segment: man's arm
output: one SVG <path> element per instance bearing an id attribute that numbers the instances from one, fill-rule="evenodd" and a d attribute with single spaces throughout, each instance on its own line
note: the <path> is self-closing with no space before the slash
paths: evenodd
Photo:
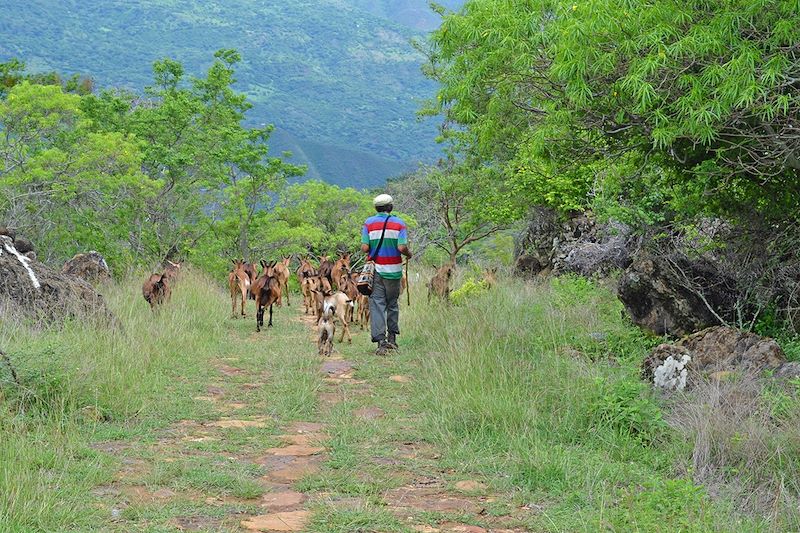
<path id="1" fill-rule="evenodd" d="M 402 245 L 398 245 L 398 251 L 403 255 L 410 259 L 410 258 L 414 257 L 412 253 L 409 249 L 407 245 L 401 244 Z"/>
<path id="2" fill-rule="evenodd" d="M 365 253 L 369 253 L 370 251 L 370 246 L 367 244 L 363 244 L 362 242 L 361 247 L 361 251 Z"/>

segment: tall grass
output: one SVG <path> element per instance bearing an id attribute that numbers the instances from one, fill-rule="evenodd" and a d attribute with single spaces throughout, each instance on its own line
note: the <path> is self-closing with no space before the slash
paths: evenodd
<path id="1" fill-rule="evenodd" d="M 621 307 L 612 292 L 580 278 L 563 278 L 547 284 L 521 286 L 519 282 L 507 283 L 458 307 L 439 305 L 418 309 L 407 318 L 406 325 L 425 358 L 419 409 L 428 413 L 428 433 L 448 451 L 447 459 L 452 468 L 485 473 L 501 489 L 517 490 L 520 502 L 539 508 L 540 528 L 557 531 L 595 531 L 599 529 L 653 531 L 724 531 L 757 528 L 760 521 L 746 519 L 734 512 L 729 502 L 711 499 L 705 489 L 679 473 L 690 453 L 686 440 L 665 422 L 661 400 L 638 377 L 638 363 L 659 339 L 649 338 L 622 318 Z"/>
<path id="2" fill-rule="evenodd" d="M 89 321 L 71 320 L 58 329 L 31 329 L 8 314 L 0 317 L 0 345 L 7 351 L 21 379 L 18 387 L 0 367 L 0 531 L 59 531 L 93 523 L 93 510 L 84 503 L 91 488 L 110 476 L 110 467 L 87 444 L 87 434 L 113 427 L 112 434 L 134 421 L 158 426 L 185 415 L 197 375 L 207 366 L 199 363 L 219 354 L 228 338 L 224 326 L 227 315 L 218 289 L 203 276 L 191 271 L 184 274 L 170 304 L 152 314 L 140 295 L 142 276 L 133 276 L 105 289 L 108 304 L 118 320 L 115 328 Z"/>

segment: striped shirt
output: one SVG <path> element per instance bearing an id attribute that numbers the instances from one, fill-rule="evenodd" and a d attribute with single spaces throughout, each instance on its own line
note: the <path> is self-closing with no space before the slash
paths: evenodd
<path id="1" fill-rule="evenodd" d="M 383 242 L 377 256 L 373 258 L 376 265 L 376 272 L 385 279 L 401 279 L 403 266 L 401 254 L 398 249 L 398 245 L 407 245 L 408 240 L 406 223 L 400 218 L 392 214 L 390 219 L 386 225 L 386 230 Z M 370 245 L 370 256 L 374 253 L 378 245 L 388 213 L 379 213 L 366 220 L 362 230 L 362 244 Z"/>

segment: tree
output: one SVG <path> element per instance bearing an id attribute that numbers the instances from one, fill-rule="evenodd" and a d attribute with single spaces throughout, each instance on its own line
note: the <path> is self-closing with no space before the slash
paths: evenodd
<path id="1" fill-rule="evenodd" d="M 586 3 L 516 0 L 470 0 L 461 12 L 448 15 L 431 40 L 429 74 L 443 85 L 429 111 L 445 116 L 445 132 L 487 163 L 501 166 L 505 178 L 522 186 L 538 185 L 529 190 L 533 201 L 546 200 L 541 193 L 554 185 L 556 206 L 586 206 L 604 182 L 606 170 L 648 183 L 643 193 L 659 187 L 673 216 L 692 215 L 701 212 L 733 216 L 745 209 L 774 218 L 797 212 L 800 195 L 800 167 L 796 155 L 800 141 L 796 119 L 800 108 L 800 12 L 793 0 L 677 1 L 637 2 L 630 0 L 600 0 Z"/>
<path id="2" fill-rule="evenodd" d="M 131 260 L 126 248 L 128 234 L 136 230 L 136 215 L 156 190 L 140 171 L 141 155 L 135 142 L 130 136 L 115 132 L 93 132 L 79 107 L 80 96 L 65 93 L 58 85 L 37 85 L 23 81 L 10 89 L 5 99 L 0 101 L 0 196 L 0 212 L 6 224 L 23 228 L 27 236 L 33 239 L 42 258 L 61 258 L 91 248 L 101 250 L 117 265 Z"/>
<path id="3" fill-rule="evenodd" d="M 499 183 L 489 169 L 471 169 L 464 164 L 435 167 L 425 167 L 413 174 L 389 184 L 388 190 L 393 196 L 397 205 L 414 217 L 417 226 L 415 234 L 415 248 L 420 249 L 435 246 L 446 253 L 451 263 L 455 265 L 458 255 L 469 245 L 493 235 L 507 227 L 510 210 L 506 207 L 510 202 L 499 201 L 503 192 L 495 186 Z"/>

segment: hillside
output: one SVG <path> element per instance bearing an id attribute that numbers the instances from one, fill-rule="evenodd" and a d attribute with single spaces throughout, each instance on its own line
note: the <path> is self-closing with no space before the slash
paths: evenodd
<path id="1" fill-rule="evenodd" d="M 139 91 L 151 81 L 151 62 L 167 55 L 184 63 L 191 74 L 199 74 L 209 65 L 213 52 L 220 48 L 237 48 L 245 58 L 238 72 L 238 86 L 256 104 L 249 117 L 254 124 L 273 123 L 289 135 L 278 136 L 274 151 L 292 150 L 305 155 L 321 177 L 336 183 L 374 185 L 416 161 L 436 158 L 434 122 L 419 123 L 414 116 L 421 100 L 431 96 L 435 87 L 420 74 L 421 57 L 408 43 L 422 34 L 416 28 L 430 29 L 438 16 L 427 10 L 425 1 L 375 2 L 326 0 L 294 2 L 235 0 L 223 3 L 206 0 L 177 1 L 169 0 L 87 2 L 43 0 L 8 0 L 3 7 L 15 16 L 0 18 L 0 60 L 18 56 L 32 69 L 89 74 L 101 86 L 122 86 Z"/>

